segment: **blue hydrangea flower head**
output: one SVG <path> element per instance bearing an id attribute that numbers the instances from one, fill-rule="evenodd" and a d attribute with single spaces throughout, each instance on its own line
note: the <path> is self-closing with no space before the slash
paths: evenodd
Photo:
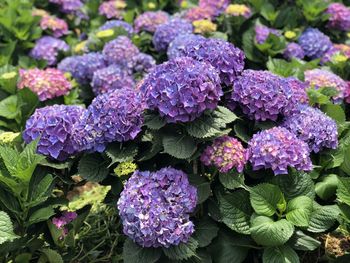
<path id="1" fill-rule="evenodd" d="M 332 43 L 329 37 L 317 29 L 315 28 L 307 28 L 301 35 L 298 40 L 299 45 L 302 47 L 306 56 L 312 59 L 320 58 L 332 47 Z"/>

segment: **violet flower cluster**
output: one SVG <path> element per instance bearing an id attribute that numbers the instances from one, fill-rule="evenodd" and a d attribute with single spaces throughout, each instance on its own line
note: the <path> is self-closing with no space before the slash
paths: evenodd
<path id="1" fill-rule="evenodd" d="M 82 18 L 87 18 L 85 14 L 83 14 L 81 10 L 83 6 L 83 2 L 80 0 L 49 0 L 49 2 L 54 3 L 60 6 L 60 10 L 64 13 L 68 14 L 72 14 L 77 15 Z"/>
<path id="2" fill-rule="evenodd" d="M 192 33 L 193 29 L 193 27 L 191 23 L 185 20 L 177 18 L 171 20 L 166 23 L 162 24 L 157 27 L 152 40 L 154 46 L 157 51 L 166 51 L 169 45 L 177 36 L 181 34 Z"/>
<path id="3" fill-rule="evenodd" d="M 68 230 L 66 226 L 67 225 L 77 218 L 77 213 L 75 212 L 64 211 L 60 217 L 56 217 L 52 218 L 52 222 L 56 227 L 57 229 L 62 230 L 62 233 L 60 238 L 62 239 L 68 234 Z"/>
<path id="4" fill-rule="evenodd" d="M 338 54 L 344 56 L 348 59 L 350 58 L 350 46 L 345 44 L 333 44 L 331 48 L 324 54 L 320 62 L 322 64 L 324 64 L 328 62 L 333 61 L 337 53 Z"/>
<path id="5" fill-rule="evenodd" d="M 152 33 L 154 33 L 159 25 L 161 25 L 167 23 L 169 19 L 169 15 L 166 12 L 162 11 L 147 11 L 137 16 L 137 17 L 134 22 L 134 28 L 136 32 L 145 31 Z"/>
<path id="6" fill-rule="evenodd" d="M 140 53 L 138 54 L 132 58 L 133 60 L 133 71 L 135 72 L 144 74 L 148 73 L 156 66 L 156 62 L 154 58 L 150 55 L 144 53 Z"/>
<path id="7" fill-rule="evenodd" d="M 36 41 L 34 48 L 30 51 L 30 56 L 35 59 L 40 60 L 44 60 L 48 63 L 47 64 L 51 66 L 56 64 L 57 63 L 57 59 L 59 52 L 67 52 L 69 49 L 69 45 L 67 45 L 65 41 L 49 36 L 44 36 Z"/>
<path id="8" fill-rule="evenodd" d="M 33 92 L 38 95 L 40 101 L 44 101 L 50 99 L 64 95 L 65 95 L 71 90 L 72 86 L 70 82 L 66 78 L 63 72 L 57 69 L 53 68 L 49 68 L 42 70 L 35 68 L 26 70 L 22 69 L 20 71 L 20 80 L 17 85 L 18 89 L 29 88 Z"/>
<path id="9" fill-rule="evenodd" d="M 333 88 L 338 91 L 338 94 L 332 97 L 334 101 L 338 102 L 339 101 L 343 99 L 348 86 L 346 82 L 341 78 L 335 74 L 329 71 L 321 69 L 314 69 L 305 71 L 305 81 L 309 83 L 312 87 L 316 88 L 327 87 Z"/>
<path id="10" fill-rule="evenodd" d="M 149 109 L 158 111 L 161 117 L 165 117 L 166 121 L 170 123 L 181 122 L 187 122 L 192 121 L 198 117 L 206 110 L 211 110 L 215 109 L 223 93 L 217 71 L 208 63 L 197 61 L 189 57 L 177 58 L 156 66 L 152 72 L 147 76 L 141 85 L 140 89 L 144 95 L 146 103 L 148 104 Z"/>
<path id="11" fill-rule="evenodd" d="M 73 135 L 75 141 L 78 149 L 102 152 L 104 151 L 107 143 L 115 141 L 122 142 L 135 139 L 135 138 L 139 133 L 143 124 L 143 115 L 144 105 L 141 97 L 135 90 L 124 88 L 123 89 L 119 89 L 98 96 L 93 100 L 76 126 Z"/>
<path id="12" fill-rule="evenodd" d="M 279 31 L 275 29 L 273 29 L 263 25 L 256 25 L 255 28 L 255 41 L 259 44 L 263 44 L 266 40 L 270 34 L 277 36 L 279 36 L 281 35 Z"/>
<path id="13" fill-rule="evenodd" d="M 277 120 L 279 115 L 288 114 L 294 106 L 293 91 L 286 80 L 268 71 L 252 70 L 245 70 L 241 76 L 234 82 L 233 89 L 229 103 L 238 103 L 244 113 L 252 119 L 264 121 L 267 120 Z M 234 105 L 229 105 L 230 108 L 234 108 Z"/>
<path id="14" fill-rule="evenodd" d="M 110 29 L 117 28 L 121 27 L 122 28 L 127 32 L 129 37 L 134 33 L 134 30 L 132 26 L 128 23 L 123 21 L 117 20 L 111 20 L 104 23 L 100 28 L 99 26 L 99 31 L 107 30 Z"/>
<path id="15" fill-rule="evenodd" d="M 287 45 L 283 53 L 284 58 L 288 60 L 291 60 L 292 58 L 303 59 L 305 55 L 304 52 L 304 51 L 300 45 L 296 43 L 292 42 Z"/>
<path id="16" fill-rule="evenodd" d="M 318 109 L 304 105 L 300 105 L 297 112 L 286 118 L 283 123 L 282 126 L 286 128 L 293 133 L 300 139 L 307 143 L 312 151 L 316 153 L 325 148 L 337 149 L 338 143 L 338 138 L 337 125 L 335 121 L 326 115 Z"/>
<path id="17" fill-rule="evenodd" d="M 29 143 L 39 137 L 37 152 L 58 161 L 64 161 L 76 153 L 77 153 L 74 140 L 72 139 L 73 127 L 79 122 L 79 117 L 83 114 L 85 109 L 79 106 L 54 105 L 52 106 L 47 106 L 43 108 L 36 109 L 33 115 L 27 120 L 25 129 L 23 133 L 23 138 L 26 143 Z"/>
<path id="18" fill-rule="evenodd" d="M 320 58 L 332 47 L 332 43 L 329 37 L 317 29 L 315 28 L 307 28 L 301 35 L 298 40 L 299 45 L 302 47 L 306 56 L 312 59 Z"/>
<path id="19" fill-rule="evenodd" d="M 229 0 L 199 0 L 198 5 L 203 8 L 206 9 L 210 10 L 214 17 L 220 14 L 225 11 L 226 7 L 227 8 L 231 1 Z"/>
<path id="20" fill-rule="evenodd" d="M 143 247 L 168 247 L 182 243 L 186 243 L 194 231 L 194 225 L 190 218 L 190 214 L 194 211 L 197 201 L 197 192 L 196 188 L 190 185 L 186 174 L 183 171 L 168 167 L 155 172 L 143 171 L 135 171 L 126 183 L 118 201 L 118 209 L 123 225 L 123 232 L 135 242 Z"/>
<path id="21" fill-rule="evenodd" d="M 293 101 L 295 102 L 294 105 L 295 105 L 294 109 L 296 108 L 298 104 L 308 104 L 309 100 L 306 89 L 310 87 L 309 86 L 308 83 L 303 82 L 294 77 L 287 77 L 286 80 L 290 88 L 292 89 L 293 93 Z"/>
<path id="22" fill-rule="evenodd" d="M 133 77 L 129 75 L 129 73 L 124 69 L 116 65 L 111 65 L 111 66 L 97 70 L 93 74 L 91 85 L 94 93 L 97 95 L 112 91 L 117 89 L 130 88 L 130 89 L 134 88 L 135 83 Z"/>
<path id="23" fill-rule="evenodd" d="M 275 175 L 284 174 L 288 174 L 288 167 L 292 167 L 299 171 L 312 171 L 312 163 L 309 156 L 310 150 L 306 143 L 296 137 L 293 133 L 282 127 L 275 127 L 268 130 L 261 131 L 254 135 L 248 144 L 248 158 L 254 170 L 267 169 L 271 168 Z"/>
<path id="24" fill-rule="evenodd" d="M 126 4 L 124 1 L 120 0 L 109 0 L 101 3 L 99 7 L 99 14 L 102 15 L 103 15 L 108 19 L 114 18 L 121 19 L 123 18 L 123 10 L 126 5 Z"/>
<path id="25" fill-rule="evenodd" d="M 64 35 L 68 34 L 68 26 L 65 20 L 57 18 L 58 17 L 48 15 L 44 15 L 41 19 L 40 21 L 40 25 L 41 29 L 51 31 L 54 37 L 58 38 Z"/>
<path id="26" fill-rule="evenodd" d="M 240 141 L 232 137 L 225 135 L 214 140 L 213 144 L 207 147 L 202 154 L 200 158 L 201 162 L 205 165 L 208 166 L 212 164 L 217 168 L 218 168 L 220 172 L 224 173 L 228 172 L 234 168 L 236 168 L 238 172 L 242 172 L 245 164 L 247 160 L 246 157 L 246 151 L 243 147 Z"/>
<path id="27" fill-rule="evenodd" d="M 58 65 L 58 69 L 59 69 L 65 72 L 69 72 L 78 83 L 82 85 L 85 85 L 90 83 L 93 77 L 93 73 L 99 69 L 103 68 L 107 66 L 105 60 L 104 56 L 100 53 L 91 52 L 91 53 L 86 54 L 79 56 L 75 56 L 67 57 L 61 61 Z"/>
<path id="28" fill-rule="evenodd" d="M 214 17 L 214 13 L 213 10 L 207 7 L 196 6 L 187 10 L 186 14 L 185 12 L 184 18 L 192 22 L 197 20 L 201 20 L 205 19 L 210 20 Z"/>
<path id="29" fill-rule="evenodd" d="M 332 29 L 335 29 L 343 31 L 349 31 L 350 29 L 350 9 L 346 6 L 341 3 L 331 3 L 328 7 L 325 13 L 330 15 L 327 26 Z"/>
<path id="30" fill-rule="evenodd" d="M 200 39 L 192 41 L 184 48 L 183 56 L 191 57 L 196 60 L 206 62 L 212 65 L 219 73 L 220 78 L 222 84 L 228 85 L 232 85 L 235 80 L 242 72 L 244 68 L 245 63 L 244 62 L 245 56 L 242 50 L 236 47 L 232 44 L 226 41 L 219 39 Z"/>
<path id="31" fill-rule="evenodd" d="M 168 47 L 167 52 L 168 59 L 172 59 L 178 57 L 185 56 L 185 47 L 192 44 L 191 43 L 192 41 L 196 42 L 197 41 L 205 39 L 202 35 L 198 35 L 190 33 L 191 34 L 182 34 L 178 36 L 170 43 Z"/>

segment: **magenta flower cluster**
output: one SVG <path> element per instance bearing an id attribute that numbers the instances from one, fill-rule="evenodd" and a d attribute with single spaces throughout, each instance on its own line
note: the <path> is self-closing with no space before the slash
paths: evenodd
<path id="1" fill-rule="evenodd" d="M 114 141 L 122 142 L 135 139 L 135 138 L 139 133 L 143 124 L 143 113 L 144 107 L 141 96 L 133 89 L 122 88 L 97 96 L 89 106 L 80 120 L 73 133 L 73 136 L 79 150 L 86 150 L 102 152 L 104 151 L 107 144 Z"/>
<path id="2" fill-rule="evenodd" d="M 236 47 L 232 44 L 226 41 L 218 39 L 210 38 L 212 39 L 200 39 L 192 41 L 184 48 L 183 56 L 193 57 L 196 60 L 206 62 L 210 64 L 218 71 L 222 84 L 228 85 L 232 85 L 235 80 L 242 72 L 244 68 L 245 63 L 244 62 L 245 56 L 242 50 Z"/>
<path id="3" fill-rule="evenodd" d="M 44 60 L 48 63 L 47 64 L 51 66 L 56 64 L 57 62 L 57 58 L 60 52 L 67 52 L 69 49 L 69 45 L 67 45 L 65 41 L 49 36 L 44 36 L 36 41 L 34 48 L 30 51 L 30 56 L 35 59 L 40 60 Z"/>
<path id="4" fill-rule="evenodd" d="M 193 212 L 197 202 L 197 192 L 196 188 L 190 185 L 186 174 L 180 170 L 168 167 L 155 172 L 143 171 L 136 171 L 129 179 L 125 185 L 118 201 L 118 209 L 123 225 L 123 232 L 135 242 L 143 247 L 167 247 L 187 242 L 194 231 L 194 225 L 188 216 Z"/>
<path id="5" fill-rule="evenodd" d="M 252 119 L 264 121 L 267 120 L 277 120 L 279 115 L 288 114 L 294 106 L 293 92 L 286 79 L 273 74 L 267 71 L 251 70 L 245 70 L 241 76 L 234 82 L 233 89 L 231 96 L 230 104 L 233 104 L 237 103 L 242 109 L 244 114 L 248 115 Z M 228 107 L 233 108 L 234 104 Z"/>
<path id="6" fill-rule="evenodd" d="M 307 143 L 312 151 L 316 153 L 325 148 L 337 149 L 338 143 L 338 138 L 337 125 L 335 121 L 316 108 L 310 107 L 306 105 L 301 105 L 295 113 L 287 117 L 283 123 L 282 126 L 286 128 L 293 133 L 300 139 Z"/>
<path id="7" fill-rule="evenodd" d="M 167 23 L 169 19 L 169 15 L 165 12 L 161 11 L 147 11 L 137 16 L 137 17 L 134 22 L 134 28 L 136 32 L 145 31 L 152 33 L 154 33 L 159 25 L 161 25 Z"/>
<path id="8" fill-rule="evenodd" d="M 52 222 L 56 227 L 57 229 L 62 230 L 61 238 L 63 238 L 68 234 L 68 230 L 66 226 L 67 225 L 77 218 L 77 213 L 75 212 L 64 211 L 60 217 L 56 217 L 52 218 Z"/>
<path id="9" fill-rule="evenodd" d="M 284 58 L 288 59 L 286 60 L 291 60 L 292 58 L 303 59 L 305 55 L 304 52 L 304 51 L 300 45 L 296 43 L 292 42 L 287 45 L 283 53 Z"/>
<path id="10" fill-rule="evenodd" d="M 214 17 L 215 16 L 216 16 L 223 12 L 231 2 L 230 0 L 199 0 L 198 5 L 203 8 L 206 9 L 210 10 Z"/>
<path id="11" fill-rule="evenodd" d="M 68 26 L 65 20 L 58 18 L 54 16 L 46 15 L 44 15 L 41 20 L 40 22 L 40 26 L 43 30 L 47 30 L 51 31 L 54 37 L 58 38 L 64 35 L 68 34 Z"/>
<path id="12" fill-rule="evenodd" d="M 77 153 L 74 140 L 72 138 L 73 128 L 78 122 L 80 116 L 84 113 L 84 108 L 78 106 L 56 105 L 51 106 L 47 106 L 43 108 L 36 109 L 35 113 L 27 120 L 25 129 L 23 133 L 23 138 L 26 143 L 29 143 L 39 137 L 39 140 L 37 148 L 37 152 L 55 160 L 64 161 L 76 153 Z"/>
<path id="13" fill-rule="evenodd" d="M 329 37 L 317 29 L 315 28 L 307 28 L 301 35 L 298 40 L 299 45 L 301 46 L 304 51 L 305 55 L 306 56 L 312 59 L 320 58 L 332 47 L 332 43 Z"/>
<path id="14" fill-rule="evenodd" d="M 217 168 L 218 168 L 221 173 L 226 173 L 235 168 L 238 172 L 242 172 L 245 164 L 247 160 L 246 157 L 246 151 L 243 147 L 240 141 L 235 138 L 228 136 L 223 136 L 215 139 L 212 145 L 206 147 L 200 158 L 201 161 L 204 165 L 209 166 L 212 164 Z"/>
<path id="15" fill-rule="evenodd" d="M 165 118 L 167 122 L 171 123 L 180 122 L 189 122 L 200 116 L 206 110 L 211 110 L 215 109 L 220 99 L 223 94 L 218 73 L 210 64 L 203 62 L 197 61 L 189 57 L 177 58 L 156 66 L 152 72 L 146 77 L 140 88 L 145 97 L 146 102 L 150 110 L 157 110 L 161 116 Z"/>
<path id="16" fill-rule="evenodd" d="M 71 90 L 72 86 L 71 84 L 65 77 L 63 72 L 57 69 L 53 68 L 49 68 L 42 70 L 36 68 L 27 70 L 21 69 L 20 72 L 20 80 L 17 85 L 18 89 L 29 88 L 33 92 L 38 95 L 40 101 L 43 101 L 57 97 L 67 94 Z"/>
<path id="17" fill-rule="evenodd" d="M 162 24 L 157 27 L 152 40 L 154 46 L 157 51 L 166 51 L 169 45 L 177 36 L 181 34 L 192 33 L 193 29 L 193 27 L 191 23 L 185 20 L 177 18 L 171 20 L 166 23 Z"/>
<path id="18" fill-rule="evenodd" d="M 247 151 L 248 153 L 248 158 L 254 170 L 267 169 L 272 169 L 275 175 L 284 174 L 288 174 L 288 167 L 294 168 L 299 171 L 312 171 L 312 163 L 309 156 L 310 150 L 306 143 L 296 137 L 293 133 L 282 127 L 275 127 L 271 129 L 262 131 L 255 134 L 249 142 Z"/>
<path id="19" fill-rule="evenodd" d="M 330 15 L 327 26 L 332 29 L 335 29 L 343 31 L 349 31 L 350 29 L 350 9 L 346 6 L 341 3 L 331 3 L 328 7 L 326 11 L 326 13 Z"/>

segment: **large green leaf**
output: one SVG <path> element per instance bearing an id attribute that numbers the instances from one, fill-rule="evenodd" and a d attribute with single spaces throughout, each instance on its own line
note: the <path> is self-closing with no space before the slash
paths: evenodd
<path id="1" fill-rule="evenodd" d="M 122 145 L 118 143 L 114 143 L 116 144 L 111 144 L 107 147 L 106 152 L 107 156 L 111 159 L 111 164 L 110 162 L 109 167 L 115 164 L 115 163 L 133 161 L 134 157 L 136 156 L 138 152 L 138 148 L 136 144 Z"/>
<path id="2" fill-rule="evenodd" d="M 194 256 L 196 256 L 196 250 L 198 247 L 198 242 L 194 239 L 192 238 L 191 237 L 187 243 L 180 243 L 180 244 L 176 246 L 172 246 L 168 248 L 163 248 L 163 251 L 166 256 L 170 259 L 175 260 L 181 260 L 188 259 Z"/>
<path id="3" fill-rule="evenodd" d="M 300 263 L 298 255 L 291 247 L 284 245 L 285 246 L 273 247 L 265 248 L 263 254 L 263 263 Z"/>
<path id="4" fill-rule="evenodd" d="M 55 210 L 54 212 L 53 206 L 48 206 L 46 207 L 40 208 L 32 213 L 26 223 L 28 226 L 39 222 L 45 221 L 51 217 L 51 216 L 55 215 Z"/>
<path id="5" fill-rule="evenodd" d="M 160 114 L 151 113 L 149 113 L 144 116 L 145 122 L 144 120 L 144 125 L 151 129 L 156 130 L 157 130 L 165 126 L 166 124 L 166 120 L 163 118 L 158 115 Z"/>
<path id="6" fill-rule="evenodd" d="M 161 251 L 157 249 L 153 248 L 145 248 L 141 247 L 134 243 L 131 239 L 127 238 L 124 243 L 123 250 L 123 259 L 125 263 L 155 263 L 159 259 L 161 255 Z"/>
<path id="7" fill-rule="evenodd" d="M 313 210 L 313 200 L 306 196 L 299 196 L 289 201 L 287 205 L 287 212 L 286 216 L 287 220 L 295 225 L 295 226 L 306 227 L 309 225 L 310 217 Z"/>
<path id="8" fill-rule="evenodd" d="M 326 200 L 330 198 L 334 195 L 335 195 L 338 185 L 339 182 L 338 177 L 336 174 L 329 174 L 322 178 L 322 180 L 315 185 L 315 191 L 316 193 L 321 199 Z"/>
<path id="9" fill-rule="evenodd" d="M 196 141 L 195 143 L 194 139 L 186 135 L 176 134 L 169 135 L 171 134 L 167 135 L 164 135 L 162 140 L 163 142 L 164 152 L 167 153 L 172 156 L 179 159 L 187 159 L 191 157 L 193 155 L 197 148 Z"/>
<path id="10" fill-rule="evenodd" d="M 303 232 L 299 230 L 297 230 L 293 235 L 288 242 L 288 245 L 297 250 L 308 251 L 312 251 L 319 247 L 321 243 L 321 242 L 317 240 L 312 237 L 305 234 Z"/>
<path id="11" fill-rule="evenodd" d="M 338 217 L 340 212 L 339 208 L 335 205 L 321 206 L 314 202 L 313 207 L 313 211 L 310 218 L 309 227 L 306 229 L 310 232 L 316 233 L 320 233 L 325 231 L 332 227 L 335 223 Z"/>
<path id="12" fill-rule="evenodd" d="M 222 185 L 226 188 L 233 190 L 241 187 L 244 186 L 244 175 L 236 172 L 231 172 L 229 173 L 220 173 L 219 175 L 219 179 Z"/>
<path id="13" fill-rule="evenodd" d="M 42 258 L 39 259 L 39 262 L 59 263 L 64 263 L 64 262 L 60 254 L 54 250 L 46 248 L 41 250 L 43 254 Z"/>
<path id="14" fill-rule="evenodd" d="M 205 178 L 204 177 L 197 174 L 190 174 L 188 177 L 190 183 L 196 187 L 197 189 L 197 204 L 201 204 L 202 203 L 209 197 L 211 193 L 210 182 Z"/>
<path id="15" fill-rule="evenodd" d="M 15 95 L 11 95 L 0 102 L 0 116 L 9 119 L 16 119 L 20 113 L 20 107 L 18 103 L 18 97 Z"/>
<path id="16" fill-rule="evenodd" d="M 252 213 L 252 209 L 249 202 L 249 194 L 244 190 L 238 190 L 232 193 L 219 197 L 219 206 L 222 217 L 222 221 L 230 228 L 239 233 L 246 234 L 250 234 L 250 218 Z"/>
<path id="17" fill-rule="evenodd" d="M 99 155 L 99 154 L 96 153 L 92 154 L 87 154 L 82 157 L 79 163 L 78 168 L 78 172 L 80 176 L 89 181 L 95 182 L 99 182 L 106 178 L 109 172 L 106 161 Z"/>
<path id="18" fill-rule="evenodd" d="M 337 191 L 337 196 L 340 201 L 348 205 L 350 205 L 350 178 L 340 177 Z"/>
<path id="19" fill-rule="evenodd" d="M 270 216 L 274 215 L 278 211 L 284 211 L 286 206 L 286 202 L 282 193 L 278 186 L 270 184 L 264 183 L 251 188 L 250 189 L 250 201 L 253 208 L 257 214 L 261 215 Z"/>
<path id="20" fill-rule="evenodd" d="M 288 222 L 286 219 L 282 219 L 275 222 L 272 218 L 264 216 L 258 216 L 252 219 L 252 223 L 251 230 L 250 228 L 252 238 L 259 244 L 265 246 L 269 246 L 273 247 L 276 246 L 280 246 L 287 242 L 292 235 L 294 231 L 294 227 L 292 223 Z"/>
<path id="21" fill-rule="evenodd" d="M 346 120 L 346 116 L 344 111 L 340 105 L 334 104 L 327 104 L 322 106 L 321 110 L 327 114 L 325 115 L 327 115 L 336 121 L 338 125 L 343 124 Z"/>
<path id="22" fill-rule="evenodd" d="M 207 216 L 203 218 L 195 225 L 195 230 L 194 237 L 198 242 L 198 246 L 200 247 L 204 247 L 208 246 L 217 235 L 218 233 L 219 228 L 214 221 Z"/>
<path id="23" fill-rule="evenodd" d="M 14 232 L 12 223 L 10 217 L 5 212 L 1 211 L 0 212 L 0 245 L 7 241 L 11 241 L 14 239 L 18 238 L 18 237 Z"/>

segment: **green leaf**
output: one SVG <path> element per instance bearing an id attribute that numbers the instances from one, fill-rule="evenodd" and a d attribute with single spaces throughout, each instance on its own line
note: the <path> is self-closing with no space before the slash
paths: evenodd
<path id="1" fill-rule="evenodd" d="M 167 135 L 164 135 L 162 139 L 164 150 L 164 152 L 176 158 L 181 159 L 187 159 L 191 157 L 195 152 L 197 148 L 196 142 L 190 137 L 186 135 L 176 134 L 169 135 L 171 134 Z"/>
<path id="2" fill-rule="evenodd" d="M 312 251 L 316 249 L 320 246 L 321 242 L 317 240 L 312 237 L 305 234 L 302 231 L 298 230 L 293 234 L 293 235 L 288 242 L 288 246 L 289 244 L 293 249 L 305 251 Z"/>
<path id="3" fill-rule="evenodd" d="M 6 212 L 0 211 L 0 245 L 4 243 L 4 242 L 11 241 L 17 238 L 19 237 L 14 233 L 13 228 L 13 226 L 10 218 Z"/>
<path id="4" fill-rule="evenodd" d="M 6 65 L 0 68 L 0 87 L 5 91 L 11 94 L 14 94 L 16 90 L 17 79 L 18 75 L 17 68 L 10 65 Z"/>
<path id="5" fill-rule="evenodd" d="M 200 220 L 196 225 L 195 223 L 195 230 L 194 237 L 198 242 L 198 246 L 200 247 L 204 247 L 208 246 L 217 235 L 218 233 L 219 228 L 214 221 L 207 216 L 206 216 Z"/>
<path id="6" fill-rule="evenodd" d="M 321 93 L 320 91 L 313 88 L 309 88 L 308 90 L 307 88 L 307 93 L 309 100 L 310 105 L 312 106 L 316 104 L 322 105 L 331 103 L 329 97 Z"/>
<path id="7" fill-rule="evenodd" d="M 238 190 L 234 192 L 220 197 L 219 198 L 219 208 L 222 215 L 222 221 L 230 228 L 235 231 L 239 233 L 246 234 L 250 234 L 250 223 L 249 221 L 252 213 L 252 209 L 249 202 L 249 194 L 244 190 Z"/>
<path id="8" fill-rule="evenodd" d="M 287 212 L 286 216 L 287 220 L 295 225 L 295 226 L 306 227 L 309 225 L 310 218 L 313 208 L 313 200 L 306 196 L 299 196 L 289 201 L 287 205 Z"/>
<path id="9" fill-rule="evenodd" d="M 166 125 L 166 120 L 163 118 L 158 115 L 160 114 L 150 113 L 149 113 L 144 116 L 145 122 L 144 120 L 144 125 L 151 129 L 156 130 L 158 130 Z"/>
<path id="10" fill-rule="evenodd" d="M 279 210 L 283 212 L 285 210 L 286 202 L 282 193 L 279 187 L 271 184 L 264 183 L 251 188 L 250 189 L 250 201 L 252 206 L 256 213 L 260 215 L 271 216 L 275 214 Z"/>
<path id="11" fill-rule="evenodd" d="M 239 235 L 236 235 L 222 231 L 219 231 L 219 235 L 212 243 L 209 247 L 209 251 L 213 258 L 215 263 L 240 263 L 244 261 L 247 256 L 249 250 L 249 246 L 252 245 L 250 239 L 247 237 Z"/>
<path id="12" fill-rule="evenodd" d="M 222 106 L 218 106 L 216 110 L 213 113 L 214 118 L 218 118 L 219 119 L 226 124 L 234 122 L 238 117 L 231 111 L 228 109 Z"/>
<path id="13" fill-rule="evenodd" d="M 252 238 L 260 245 L 272 247 L 276 246 L 280 246 L 287 242 L 292 235 L 294 231 L 294 227 L 292 223 L 288 222 L 285 218 L 278 221 L 274 221 L 270 217 L 262 216 L 256 216 L 252 221 L 252 225 L 250 230 Z"/>
<path id="14" fill-rule="evenodd" d="M 18 102 L 18 97 L 15 95 L 11 95 L 0 102 L 0 116 L 9 119 L 16 119 L 20 113 L 20 106 Z"/>
<path id="15" fill-rule="evenodd" d="M 239 122 L 241 123 L 236 123 L 234 126 L 234 131 L 237 137 L 242 140 L 242 141 L 247 143 L 251 138 L 250 134 L 249 136 L 249 131 L 247 127 L 245 127 L 243 123 Z"/>
<path id="16" fill-rule="evenodd" d="M 138 152 L 138 148 L 136 144 L 130 144 L 126 146 L 124 146 L 120 144 L 111 144 L 107 147 L 106 152 L 107 156 L 112 160 L 108 167 L 110 167 L 116 163 L 124 162 L 133 161 Z"/>
<path id="17" fill-rule="evenodd" d="M 161 255 L 161 251 L 157 249 L 153 248 L 145 248 L 141 247 L 134 243 L 131 239 L 127 238 L 124 243 L 123 250 L 123 259 L 125 263 L 136 263 L 134 262 L 143 263 L 153 263 L 157 262 Z"/>
<path id="18" fill-rule="evenodd" d="M 221 183 L 224 187 L 229 189 L 232 190 L 239 188 L 245 185 L 244 180 L 244 175 L 241 173 L 231 172 L 229 173 L 220 173 L 219 175 L 219 179 Z"/>
<path id="19" fill-rule="evenodd" d="M 54 250 L 46 248 L 41 250 L 42 252 L 45 256 L 47 261 L 44 262 L 55 263 L 64 263 L 64 262 L 60 254 Z"/>
<path id="20" fill-rule="evenodd" d="M 87 154 L 82 157 L 79 163 L 78 168 L 78 172 L 82 177 L 83 178 L 89 181 L 95 182 L 99 182 L 106 178 L 109 172 L 109 170 L 107 167 L 106 161 L 98 154 L 96 153 L 92 153 L 94 154 Z"/>
<path id="21" fill-rule="evenodd" d="M 344 111 L 340 105 L 332 104 L 326 104 L 328 105 L 324 105 L 321 107 L 322 111 L 326 113 L 326 115 L 327 115 L 336 121 L 338 125 L 345 123 L 346 119 L 346 116 Z"/>
<path id="22" fill-rule="evenodd" d="M 198 246 L 198 242 L 194 239 L 192 238 L 191 237 L 187 243 L 180 243 L 180 244 L 176 246 L 172 246 L 168 248 L 163 248 L 163 251 L 166 256 L 170 259 L 175 260 L 183 260 L 188 259 L 194 256 L 196 256 L 196 250 Z"/>
<path id="23" fill-rule="evenodd" d="M 348 175 L 350 175 L 350 148 L 349 146 L 345 149 L 344 150 L 344 162 L 340 165 L 340 169 L 346 173 Z"/>
<path id="24" fill-rule="evenodd" d="M 197 188 L 197 204 L 200 204 L 204 202 L 209 197 L 211 193 L 210 182 L 202 176 L 201 176 L 197 174 L 190 174 L 188 177 L 190 183 Z"/>
<path id="25" fill-rule="evenodd" d="M 350 205 L 350 178 L 340 177 L 337 191 L 337 196 L 340 201 L 348 205 Z"/>
<path id="26" fill-rule="evenodd" d="M 330 198 L 335 195 L 339 183 L 338 176 L 335 174 L 329 174 L 322 178 L 322 180 L 315 185 L 315 191 L 316 193 L 321 199 L 326 200 Z"/>
<path id="27" fill-rule="evenodd" d="M 30 201 L 28 205 L 33 206 L 37 205 L 45 201 L 49 198 L 52 193 L 54 186 L 54 179 L 52 175 L 50 174 L 43 173 L 41 174 L 35 173 L 30 183 L 29 192 L 29 201 Z"/>
<path id="28" fill-rule="evenodd" d="M 320 233 L 325 231 L 332 227 L 335 223 L 338 217 L 340 212 L 339 208 L 335 205 L 321 206 L 314 202 L 314 207 L 311 216 L 308 229 L 306 229 L 310 232 L 316 233 Z"/>
<path id="29" fill-rule="evenodd" d="M 55 214 L 55 212 L 52 206 L 48 206 L 39 209 L 33 212 L 30 216 L 27 223 L 26 222 L 27 226 L 40 222 L 45 221 Z"/>
<path id="30" fill-rule="evenodd" d="M 301 172 L 295 172 L 285 175 L 281 175 L 274 177 L 274 180 L 279 187 L 283 193 L 285 198 L 288 200 L 290 200 L 298 196 L 303 195 L 310 197 L 312 199 L 314 199 L 315 195 L 314 187 L 314 183 L 309 174 Z"/>
<path id="31" fill-rule="evenodd" d="M 265 248 L 263 254 L 263 263 L 300 263 L 298 255 L 291 247 L 287 246 L 280 246 L 278 247 L 273 247 Z"/>

